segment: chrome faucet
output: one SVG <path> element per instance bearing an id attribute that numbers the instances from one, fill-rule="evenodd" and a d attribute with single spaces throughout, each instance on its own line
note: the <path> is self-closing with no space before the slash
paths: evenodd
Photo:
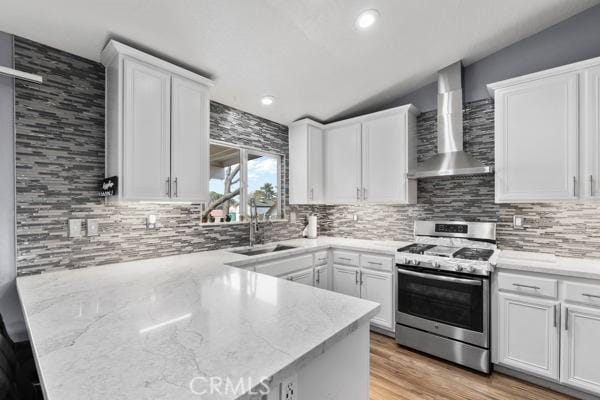
<path id="1" fill-rule="evenodd" d="M 250 248 L 254 246 L 257 240 L 256 239 L 258 232 L 258 214 L 257 210 L 256 201 L 253 196 L 249 201 L 250 209 L 249 244 Z"/>

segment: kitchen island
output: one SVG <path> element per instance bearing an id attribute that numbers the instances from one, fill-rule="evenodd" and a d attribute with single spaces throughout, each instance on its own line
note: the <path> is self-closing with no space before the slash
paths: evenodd
<path id="1" fill-rule="evenodd" d="M 295 377 L 298 392 L 306 399 L 367 399 L 369 375 L 369 320 L 378 313 L 379 304 L 225 265 L 246 257 L 226 250 L 208 252 L 137 261 L 19 278 L 17 283 L 29 332 L 47 400 L 114 399 L 233 399 L 264 398 L 275 400 L 280 398 L 281 383 Z"/>

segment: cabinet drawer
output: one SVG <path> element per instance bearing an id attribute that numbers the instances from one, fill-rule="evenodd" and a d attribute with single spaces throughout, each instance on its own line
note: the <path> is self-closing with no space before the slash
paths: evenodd
<path id="1" fill-rule="evenodd" d="M 566 301 L 571 301 L 593 306 L 600 307 L 600 285 L 592 285 L 580 283 L 572 282 L 565 282 L 565 290 L 564 295 Z"/>
<path id="2" fill-rule="evenodd" d="M 268 262 L 254 265 L 256 268 L 256 272 L 274 276 L 280 276 L 303 269 L 312 268 L 313 264 L 313 254 L 289 258 L 283 258 Z"/>
<path id="3" fill-rule="evenodd" d="M 325 265 L 328 264 L 329 258 L 329 252 L 327 251 L 320 251 L 322 252 L 318 252 L 314 253 L 314 258 L 315 266 Z"/>
<path id="4" fill-rule="evenodd" d="M 366 268 L 385 271 L 393 271 L 393 259 L 392 257 L 376 255 L 363 254 L 360 258 L 360 265 L 362 268 Z"/>
<path id="5" fill-rule="evenodd" d="M 514 292 L 534 296 L 556 299 L 558 294 L 558 284 L 557 280 L 553 279 L 505 273 L 501 271 L 498 275 L 498 288 L 501 290 Z"/>
<path id="6" fill-rule="evenodd" d="M 343 251 L 335 250 L 334 249 L 333 256 L 334 263 L 339 264 L 354 266 L 359 267 L 359 254 L 357 253 Z"/>

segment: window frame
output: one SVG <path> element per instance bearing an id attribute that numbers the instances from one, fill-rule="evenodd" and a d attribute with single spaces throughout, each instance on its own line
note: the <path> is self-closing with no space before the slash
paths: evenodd
<path id="1" fill-rule="evenodd" d="M 285 220 L 285 213 L 283 205 L 284 201 L 284 192 L 282 175 L 284 172 L 284 155 L 267 151 L 249 146 L 234 144 L 219 140 L 209 139 L 209 145 L 216 145 L 223 146 L 239 150 L 240 154 L 240 179 L 239 183 L 240 187 L 240 220 L 235 222 L 242 223 L 247 223 L 247 204 L 249 199 L 248 192 L 248 154 L 264 157 L 271 157 L 276 159 L 277 165 L 277 199 L 278 215 L 274 218 L 270 219 L 269 221 Z"/>

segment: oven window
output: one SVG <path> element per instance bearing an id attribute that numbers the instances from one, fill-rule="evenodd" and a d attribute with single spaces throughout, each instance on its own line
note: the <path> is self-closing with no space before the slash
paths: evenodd
<path id="1" fill-rule="evenodd" d="M 430 273 L 430 277 L 423 277 L 404 274 L 399 269 L 398 274 L 398 311 L 403 313 L 478 332 L 483 332 L 483 285 L 471 285 L 435 279 L 439 275 Z"/>

